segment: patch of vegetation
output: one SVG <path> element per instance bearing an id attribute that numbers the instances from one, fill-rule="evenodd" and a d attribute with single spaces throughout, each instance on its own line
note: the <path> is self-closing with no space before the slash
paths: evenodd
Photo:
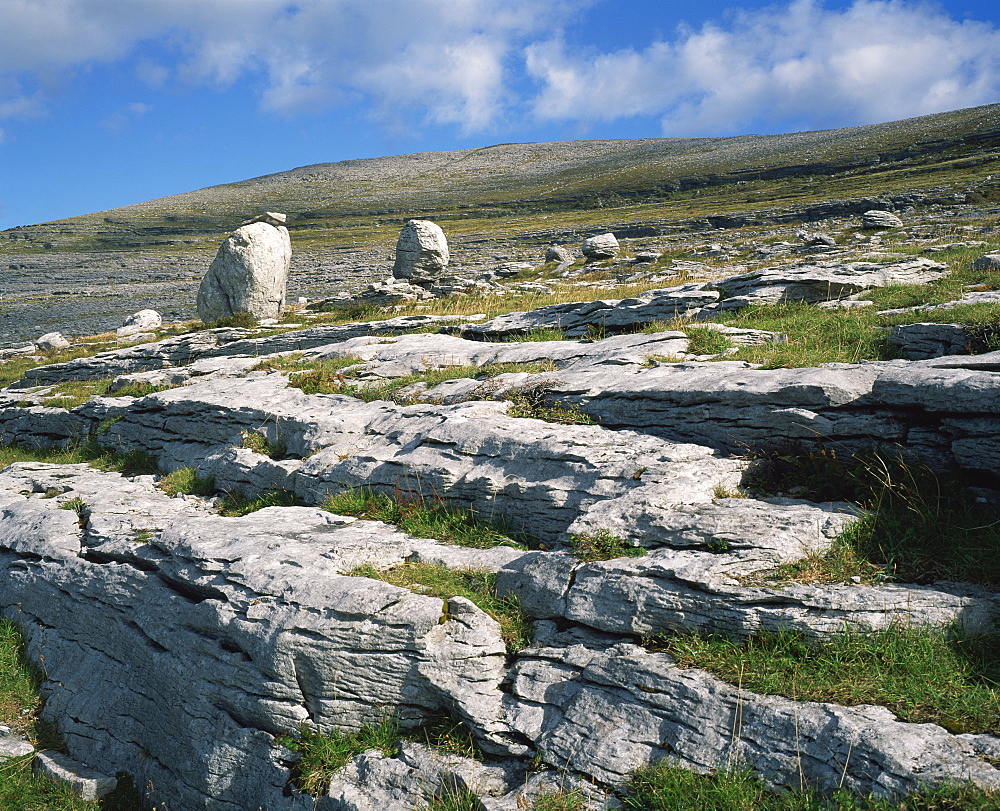
<path id="1" fill-rule="evenodd" d="M 532 805 L 532 811 L 586 811 L 587 806 L 586 799 L 582 791 L 578 790 L 571 791 L 559 791 L 543 793 L 536 797 Z"/>
<path id="2" fill-rule="evenodd" d="M 301 503 L 294 493 L 282 490 L 263 493 L 249 497 L 235 491 L 231 491 L 225 494 L 219 504 L 219 514 L 226 517 L 239 517 L 270 507 L 283 507 L 296 506 Z"/>
<path id="3" fill-rule="evenodd" d="M 579 560 L 588 562 L 605 560 L 624 557 L 638 557 L 646 555 L 646 550 L 642 547 L 630 544 L 624 539 L 605 530 L 600 530 L 595 533 L 571 535 L 570 543 L 573 553 Z"/>
<path id="4" fill-rule="evenodd" d="M 263 434 L 257 431 L 247 431 L 243 433 L 243 439 L 241 447 L 251 450 L 259 454 L 267 456 L 273 459 L 278 460 L 287 458 L 287 444 L 280 439 L 273 441 Z"/>
<path id="5" fill-rule="evenodd" d="M 79 406 L 94 397 L 106 395 L 111 385 L 111 378 L 95 381 L 73 381 L 61 384 L 53 389 L 45 398 L 42 403 L 45 407 L 60 408 L 70 410 Z"/>
<path id="6" fill-rule="evenodd" d="M 722 332 L 706 327 L 686 327 L 685 331 L 689 340 L 687 353 L 694 355 L 719 355 L 732 347 L 731 343 Z"/>
<path id="7" fill-rule="evenodd" d="M 215 492 L 214 483 L 214 476 L 200 477 L 194 467 L 184 467 L 175 470 L 161 477 L 158 483 L 158 487 L 169 496 L 181 494 L 187 495 L 210 496 Z"/>
<path id="8" fill-rule="evenodd" d="M 623 811 L 900 811 L 996 811 L 1000 798 L 996 792 L 988 791 L 966 784 L 948 784 L 910 794 L 902 802 L 878 797 L 860 797 L 845 790 L 839 790 L 829 797 L 811 790 L 776 793 L 748 770 L 723 771 L 711 774 L 699 774 L 683 768 L 667 759 L 633 772 L 621 795 Z"/>
<path id="9" fill-rule="evenodd" d="M 963 581 L 993 587 L 1000 586 L 1000 526 L 994 508 L 977 502 L 959 475 L 937 474 L 926 467 L 873 453 L 840 459 L 832 450 L 820 449 L 811 452 L 771 455 L 756 461 L 749 487 L 763 493 L 783 492 L 817 501 L 848 501 L 862 506 L 867 516 L 850 526 L 840 537 L 860 562 L 883 567 L 894 580 L 927 584 L 939 580 Z"/>
<path id="10" fill-rule="evenodd" d="M 401 737 L 435 748 L 447 754 L 459 756 L 480 761 L 485 761 L 485 755 L 468 726 L 448 713 L 442 713 L 438 718 L 419 727 L 401 732 Z"/>
<path id="11" fill-rule="evenodd" d="M 513 334 L 504 337 L 501 341 L 510 343 L 519 342 L 537 342 L 560 341 L 566 340 L 566 336 L 562 330 L 555 328 L 538 328 L 525 333 Z"/>
<path id="12" fill-rule="evenodd" d="M 331 778 L 354 757 L 370 749 L 378 750 L 390 756 L 397 752 L 398 728 L 395 718 L 388 717 L 376 725 L 365 725 L 356 731 L 348 732 L 335 729 L 328 733 L 322 733 L 305 726 L 300 727 L 297 734 L 288 734 L 278 737 L 277 742 L 300 756 L 294 767 L 295 780 L 300 789 L 315 797 L 319 797 L 326 793 Z"/>
<path id="13" fill-rule="evenodd" d="M 780 565 L 774 569 L 759 571 L 739 579 L 742 584 L 748 586 L 779 586 L 791 582 L 815 585 L 829 585 L 853 582 L 858 585 L 877 585 L 891 579 L 886 566 L 874 564 L 862 558 L 853 544 L 843 537 L 835 540 L 827 553 L 812 555 L 793 563 Z"/>
<path id="14" fill-rule="evenodd" d="M 157 463 L 148 453 L 136 450 L 120 453 L 102 447 L 93 442 L 87 444 L 65 448 L 38 448 L 21 445 L 0 446 L 0 469 L 16 462 L 43 462 L 55 464 L 73 464 L 86 463 L 100 470 L 115 471 L 127 477 L 152 474 L 158 472 Z"/>
<path id="15" fill-rule="evenodd" d="M 319 506 L 333 513 L 389 523 L 416 537 L 431 538 L 474 548 L 489 548 L 501 545 L 523 547 L 528 539 L 521 534 L 510 531 L 504 524 L 480 519 L 476 510 L 446 503 L 442 500 L 429 501 L 421 496 L 414 498 L 398 492 L 392 496 L 365 487 L 341 492 L 328 498 Z"/>
<path id="16" fill-rule="evenodd" d="M 492 617 L 500 624 L 502 636 L 509 652 L 516 652 L 530 645 L 532 631 L 531 620 L 524 612 L 515 596 L 498 594 L 496 586 L 497 574 L 488 572 L 468 569 L 450 569 L 444 566 L 431 564 L 405 564 L 381 570 L 369 565 L 361 566 L 345 574 L 351 576 L 372 578 L 444 600 L 458 596 L 467 598 Z"/>
<path id="17" fill-rule="evenodd" d="M 547 395 L 549 383 L 518 387 L 504 398 L 510 403 L 507 413 L 512 417 L 537 419 L 558 424 L 577 424 L 588 425 L 597 424 L 597 420 L 584 412 L 577 406 L 565 404 L 551 399 Z"/>
<path id="18" fill-rule="evenodd" d="M 223 327 L 252 329 L 258 327 L 258 320 L 248 312 L 237 312 L 232 315 L 222 317 L 216 320 L 209 325 L 212 328 L 219 328 Z"/>
<path id="19" fill-rule="evenodd" d="M 168 390 L 175 387 L 170 385 L 156 385 L 148 383 L 134 382 L 126 384 L 110 393 L 113 397 L 133 397 L 138 398 L 162 391 Z"/>
<path id="20" fill-rule="evenodd" d="M 469 789 L 456 786 L 447 787 L 435 795 L 428 804 L 424 807 L 423 811 L 481 811 L 483 806 L 477 795 Z"/>
<path id="21" fill-rule="evenodd" d="M 344 364 L 331 364 L 330 368 L 312 369 L 298 373 L 292 372 L 289 383 L 307 394 L 344 394 L 368 401 L 399 399 L 398 392 L 421 382 L 430 388 L 447 381 L 464 378 L 488 381 L 500 375 L 510 373 L 520 373 L 536 374 L 555 370 L 555 363 L 547 360 L 525 363 L 501 363 L 478 365 L 455 365 L 433 368 L 390 379 L 359 379 L 340 370 L 360 362 L 356 359 L 336 359 Z"/>
<path id="22" fill-rule="evenodd" d="M 681 666 L 702 668 L 730 683 L 755 692 L 782 695 L 795 700 L 830 702 L 842 705 L 875 704 L 887 707 L 905 721 L 913 723 L 936 723 L 955 733 L 969 732 L 995 734 L 1000 733 L 1000 635 L 972 637 L 937 629 L 897 626 L 876 632 L 846 631 L 820 643 L 793 631 L 761 632 L 741 640 L 718 634 L 661 636 L 649 641 L 650 648 L 671 654 Z"/>

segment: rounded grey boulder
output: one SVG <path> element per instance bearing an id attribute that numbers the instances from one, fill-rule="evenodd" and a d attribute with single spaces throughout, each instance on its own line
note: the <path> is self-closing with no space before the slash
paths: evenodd
<path id="1" fill-rule="evenodd" d="M 897 228 L 903 225 L 902 221 L 895 215 L 889 212 L 880 210 L 871 210 L 866 212 L 862 216 L 862 227 L 866 229 L 891 228 Z"/>
<path id="2" fill-rule="evenodd" d="M 291 260 L 291 245 L 287 228 L 263 222 L 257 222 L 239 227 L 224 241 L 200 286 L 197 296 L 197 309 L 199 317 L 207 324 L 240 312 L 245 312 L 257 319 L 280 318 L 284 304 L 287 279 Z"/>
<path id="3" fill-rule="evenodd" d="M 581 247 L 583 255 L 589 259 L 608 259 L 616 257 L 619 248 L 619 243 L 613 233 L 606 233 L 585 239 Z"/>
<path id="4" fill-rule="evenodd" d="M 449 261 L 449 252 L 446 238 L 443 231 L 436 223 L 426 220 L 409 220 L 402 230 L 397 242 L 395 260 L 393 268 L 393 278 L 404 279 L 417 284 L 434 281 L 441 276 Z"/>

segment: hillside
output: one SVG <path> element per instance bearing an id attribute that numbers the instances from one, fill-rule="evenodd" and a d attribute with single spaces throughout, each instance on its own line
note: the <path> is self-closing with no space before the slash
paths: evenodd
<path id="1" fill-rule="evenodd" d="M 484 148 L 318 164 L 65 220 L 0 231 L 0 250 L 23 252 L 157 249 L 184 252 L 211 245 L 250 213 L 267 208 L 288 212 L 294 240 L 299 247 L 391 247 L 401 221 L 419 215 L 446 222 L 450 233 L 467 236 L 557 238 L 566 228 L 654 222 L 661 226 L 722 213 L 808 207 L 824 201 L 925 189 L 964 194 L 970 186 L 991 182 L 990 171 L 1000 152 L 1000 105 L 992 105 L 877 125 L 793 134 L 715 138 L 626 140 L 497 145 Z"/>

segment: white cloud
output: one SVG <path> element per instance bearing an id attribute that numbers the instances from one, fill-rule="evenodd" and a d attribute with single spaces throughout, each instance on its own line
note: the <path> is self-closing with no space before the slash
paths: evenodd
<path id="1" fill-rule="evenodd" d="M 108 63 L 135 56 L 134 74 L 156 89 L 174 82 L 225 86 L 250 77 L 261 90 L 261 105 L 267 111 L 294 115 L 317 110 L 343 99 L 364 99 L 376 115 L 403 120 L 457 123 L 469 130 L 488 127 L 499 117 L 508 84 L 507 75 L 525 43 L 595 0 L 394 0 L 210 0 L 0 0 L 0 75 L 37 78 L 39 71 L 67 70 L 92 63 Z M 142 44 L 152 42 L 171 57 L 138 53 Z"/>
<path id="2" fill-rule="evenodd" d="M 736 14 L 728 26 L 710 23 L 697 30 L 682 30 L 674 40 L 654 42 L 642 51 L 628 50 L 582 57 L 572 56 L 558 38 L 529 47 L 526 66 L 542 87 L 532 103 L 536 118 L 592 123 L 634 116 L 658 116 L 665 135 L 727 134 L 796 120 L 816 128 L 895 119 L 997 101 L 1000 96 L 1000 32 L 988 23 L 953 20 L 935 6 L 886 0 L 859 0 L 844 10 L 829 10 L 813 0 L 795 0 L 789 5 Z"/>
<path id="3" fill-rule="evenodd" d="M 199 0 L 0 0 L 0 120 L 43 115 L 57 83 L 95 64 L 121 64 L 153 90 L 180 85 L 226 86 L 245 81 L 258 91 L 262 110 L 291 117 L 347 103 L 362 103 L 372 117 L 389 126 L 449 125 L 468 133 L 495 130 L 509 123 L 566 122 L 578 128 L 633 117 L 653 117 L 668 135 L 726 134 L 794 122 L 815 128 L 884 120 L 995 101 L 1000 95 L 1000 32 L 989 23 L 955 21 L 935 6 L 901 0 L 858 0 L 842 10 L 827 9 L 817 0 L 805 0 L 729 15 L 724 23 L 710 23 L 628 49 L 604 52 L 595 46 L 566 45 L 561 31 L 594 0 Z M 122 109 L 104 123 L 120 127 L 140 111 Z M 534 83 L 526 91 L 523 75 Z M 602 13 L 615 13 L 609 2 Z"/>

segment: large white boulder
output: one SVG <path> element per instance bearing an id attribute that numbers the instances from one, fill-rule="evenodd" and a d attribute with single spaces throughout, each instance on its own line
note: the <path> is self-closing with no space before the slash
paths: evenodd
<path id="1" fill-rule="evenodd" d="M 582 254 L 589 259 L 608 259 L 616 257 L 619 248 L 619 243 L 613 233 L 605 233 L 584 240 L 581 247 Z"/>
<path id="2" fill-rule="evenodd" d="M 257 319 L 279 318 L 284 305 L 287 279 L 291 258 L 291 245 L 287 228 L 265 222 L 257 222 L 239 227 L 224 241 L 200 286 L 197 297 L 198 316 L 207 324 L 239 312 L 245 312 Z"/>
<path id="3" fill-rule="evenodd" d="M 433 281 L 442 275 L 449 262 L 449 252 L 446 238 L 441 228 L 436 224 L 427 220 L 411 220 L 403 227 L 396 246 L 396 254 L 393 269 L 393 278 L 404 279 L 417 284 Z"/>

